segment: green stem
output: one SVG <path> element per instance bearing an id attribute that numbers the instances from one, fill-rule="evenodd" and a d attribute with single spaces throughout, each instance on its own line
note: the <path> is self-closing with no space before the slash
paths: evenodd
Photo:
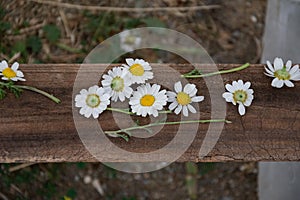
<path id="1" fill-rule="evenodd" d="M 130 112 L 128 109 L 123 109 L 113 108 L 107 107 L 107 110 L 114 111 L 114 112 L 118 112 L 131 115 L 135 113 Z"/>
<path id="2" fill-rule="evenodd" d="M 105 131 L 106 134 L 110 134 L 112 135 L 124 132 L 126 132 L 139 129 L 143 129 L 155 126 L 164 125 L 174 125 L 181 124 L 198 123 L 208 123 L 221 122 L 230 123 L 232 122 L 227 120 L 221 119 L 214 119 L 210 120 L 195 120 L 185 121 L 167 122 L 162 122 L 149 124 L 141 126 L 135 126 L 123 129 L 122 129 L 115 131 Z"/>
<path id="3" fill-rule="evenodd" d="M 82 50 L 80 49 L 73 48 L 66 45 L 62 43 L 56 43 L 56 46 L 62 49 L 72 53 L 82 53 Z"/>
<path id="4" fill-rule="evenodd" d="M 125 109 L 113 108 L 109 107 L 106 109 L 112 111 L 126 114 L 131 115 L 133 115 L 136 114 L 130 111 L 128 110 L 130 109 Z M 169 110 L 164 110 L 166 111 L 161 111 L 158 113 L 162 114 L 166 113 L 167 114 L 173 112 Z"/>
<path id="5" fill-rule="evenodd" d="M 230 73 L 238 71 L 245 69 L 251 65 L 249 63 L 245 63 L 245 64 L 239 67 L 230 69 L 228 70 L 223 70 L 215 72 L 204 74 L 197 75 L 193 75 L 185 74 L 181 75 L 181 77 L 190 78 L 199 78 L 212 76 L 222 74 Z"/>
<path id="6" fill-rule="evenodd" d="M 46 92 L 36 88 L 29 86 L 17 85 L 13 85 L 18 88 L 32 91 L 43 95 L 47 97 L 56 103 L 60 103 L 61 101 L 61 100 L 50 94 Z"/>

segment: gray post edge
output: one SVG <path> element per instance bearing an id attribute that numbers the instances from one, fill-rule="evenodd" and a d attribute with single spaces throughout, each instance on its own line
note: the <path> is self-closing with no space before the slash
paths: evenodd
<path id="1" fill-rule="evenodd" d="M 275 57 L 281 57 L 285 62 L 289 59 L 291 59 L 293 63 L 300 63 L 300 0 L 269 0 L 265 24 L 265 32 L 263 42 L 264 47 L 261 62 L 264 63 L 268 60 L 272 62 Z M 300 163 L 296 162 L 259 162 L 258 189 L 258 195 L 260 200 L 300 200 Z"/>

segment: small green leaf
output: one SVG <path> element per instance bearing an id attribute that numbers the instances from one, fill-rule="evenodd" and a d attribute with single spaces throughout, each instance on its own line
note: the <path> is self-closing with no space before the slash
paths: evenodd
<path id="1" fill-rule="evenodd" d="M 6 96 L 6 91 L 1 88 L 0 89 L 0 100 L 4 99 Z"/>
<path id="2" fill-rule="evenodd" d="M 46 38 L 52 43 L 56 43 L 60 37 L 61 36 L 60 29 L 55 25 L 47 25 L 43 27 L 43 29 L 45 33 Z"/>
<path id="3" fill-rule="evenodd" d="M 79 162 L 77 163 L 76 164 L 79 169 L 84 169 L 86 167 L 86 163 L 82 162 Z"/>
<path id="4" fill-rule="evenodd" d="M 123 131 L 129 136 L 131 136 L 132 135 L 130 131 Z"/>
<path id="5" fill-rule="evenodd" d="M 146 18 L 141 21 L 143 22 L 149 27 L 161 27 L 165 28 L 166 26 L 166 24 L 157 18 L 156 18 L 148 17 L 150 18 Z"/>
<path id="6" fill-rule="evenodd" d="M 131 29 L 137 27 L 141 24 L 141 20 L 136 18 L 129 18 L 125 20 L 125 25 L 124 25 L 126 29 Z"/>
<path id="7" fill-rule="evenodd" d="M 15 87 L 11 87 L 10 90 L 15 96 L 17 98 L 19 98 L 21 96 L 22 90 L 19 88 Z"/>
<path id="8" fill-rule="evenodd" d="M 26 42 L 24 41 L 18 41 L 13 45 L 12 50 L 12 52 L 15 53 L 22 52 L 20 53 L 25 53 L 26 51 Z"/>
<path id="9" fill-rule="evenodd" d="M 11 28 L 11 24 L 7 22 L 0 21 L 0 31 L 3 32 L 4 32 L 10 29 Z"/>
<path id="10" fill-rule="evenodd" d="M 41 50 L 42 46 L 42 44 L 40 38 L 39 38 L 35 36 L 30 36 L 26 41 L 26 43 L 29 48 L 30 49 L 31 49 L 33 53 L 37 53 Z"/>
<path id="11" fill-rule="evenodd" d="M 69 197 L 73 199 L 74 198 L 77 196 L 77 192 L 72 188 L 68 190 L 67 195 Z"/>
<path id="12" fill-rule="evenodd" d="M 118 134 L 118 137 L 123 138 L 127 143 L 129 141 L 129 137 L 126 135 L 122 134 Z"/>
<path id="13" fill-rule="evenodd" d="M 201 70 L 195 69 L 194 69 L 190 72 L 186 74 L 189 75 L 201 75 L 202 74 Z"/>

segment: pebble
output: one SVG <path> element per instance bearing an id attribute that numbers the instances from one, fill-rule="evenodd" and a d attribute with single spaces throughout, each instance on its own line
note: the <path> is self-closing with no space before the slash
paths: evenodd
<path id="1" fill-rule="evenodd" d="M 90 184 L 92 180 L 92 178 L 91 177 L 87 175 L 88 176 L 85 176 L 83 180 L 85 184 Z"/>

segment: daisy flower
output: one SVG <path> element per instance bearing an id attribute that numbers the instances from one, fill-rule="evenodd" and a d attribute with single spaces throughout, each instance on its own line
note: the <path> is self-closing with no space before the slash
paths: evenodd
<path id="1" fill-rule="evenodd" d="M 146 62 L 142 59 L 137 59 L 127 58 L 126 61 L 127 64 L 123 64 L 123 68 L 124 66 L 129 72 L 129 76 L 131 83 L 145 83 L 145 81 L 153 78 L 153 72 L 151 72 L 152 69 L 148 62 Z"/>
<path id="2" fill-rule="evenodd" d="M 129 103 L 131 106 L 132 112 L 142 116 L 145 117 L 147 114 L 156 117 L 158 116 L 158 110 L 162 110 L 163 108 L 167 103 L 167 101 L 166 90 L 162 90 L 160 91 L 161 86 L 153 83 L 152 87 L 148 82 L 147 84 L 138 86 L 136 91 L 134 91 L 132 96 L 130 99 Z"/>
<path id="3" fill-rule="evenodd" d="M 132 51 L 139 47 L 141 43 L 141 38 L 134 35 L 131 31 L 127 30 L 125 30 L 119 34 L 121 44 L 120 42 L 120 48 L 128 52 Z"/>
<path id="4" fill-rule="evenodd" d="M 182 88 L 182 85 L 180 81 L 176 82 L 174 86 L 175 92 L 168 91 L 167 94 L 168 98 L 168 102 L 172 102 L 169 106 L 169 110 L 176 110 L 174 111 L 177 115 L 182 111 L 183 111 L 183 115 L 187 117 L 188 115 L 188 110 L 193 113 L 196 113 L 196 109 L 190 104 L 193 102 L 200 102 L 204 100 L 204 96 L 196 96 L 197 91 L 196 86 L 197 85 L 191 84 L 186 84 L 184 88 Z"/>
<path id="5" fill-rule="evenodd" d="M 270 77 L 274 77 L 274 78 L 271 84 L 274 87 L 278 88 L 282 88 L 284 85 L 284 84 L 289 87 L 294 87 L 294 85 L 291 81 L 291 80 L 295 81 L 299 81 L 300 79 L 300 74 L 299 65 L 296 65 L 292 67 L 292 63 L 291 60 L 288 60 L 284 66 L 284 64 L 282 59 L 280 58 L 275 58 L 274 61 L 274 68 L 272 65 L 268 60 L 267 63 L 267 67 L 265 67 L 266 73 L 264 74 Z"/>
<path id="6" fill-rule="evenodd" d="M 11 67 L 9 67 L 7 62 L 4 59 L 0 64 L 0 75 L 3 75 L 2 80 L 22 81 L 25 81 L 24 77 L 24 73 L 23 75 L 22 71 L 18 70 L 19 66 L 19 63 L 15 61 Z"/>
<path id="7" fill-rule="evenodd" d="M 80 94 L 76 95 L 75 100 L 75 106 L 82 109 L 80 109 L 80 114 L 86 116 L 84 117 L 88 118 L 92 115 L 94 118 L 98 118 L 101 113 L 105 110 L 110 103 L 110 99 L 109 101 L 110 96 L 103 88 L 96 85 L 91 87 L 87 90 L 83 88 L 80 92 Z"/>
<path id="8" fill-rule="evenodd" d="M 226 84 L 225 87 L 226 88 L 228 92 L 223 93 L 223 99 L 224 97 L 227 102 L 232 102 L 235 106 L 237 103 L 239 104 L 238 109 L 240 115 L 244 115 L 246 111 L 245 108 L 245 106 L 250 106 L 254 98 L 253 93 L 254 93 L 253 89 L 250 89 L 251 83 L 249 82 L 244 83 L 242 80 L 237 80 L 239 81 L 233 81 L 232 84 Z"/>
<path id="9" fill-rule="evenodd" d="M 108 76 L 107 74 L 103 75 L 102 85 L 106 92 L 111 95 L 111 100 L 116 102 L 119 98 L 121 102 L 125 101 L 125 97 L 128 98 L 130 97 L 133 91 L 133 90 L 130 86 L 130 81 L 128 75 L 128 70 L 124 68 L 118 67 L 116 67 L 111 70 L 108 71 Z"/>

